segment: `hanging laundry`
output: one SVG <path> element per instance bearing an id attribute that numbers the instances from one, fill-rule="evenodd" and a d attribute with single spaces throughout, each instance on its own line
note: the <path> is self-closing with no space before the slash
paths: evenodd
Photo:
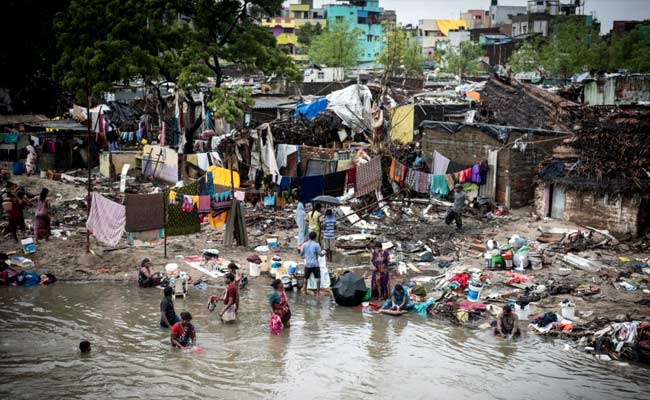
<path id="1" fill-rule="evenodd" d="M 288 155 L 298 152 L 298 146 L 296 145 L 282 144 L 278 144 L 276 151 L 276 161 L 278 168 L 286 167 L 288 162 Z"/>
<path id="2" fill-rule="evenodd" d="M 471 180 L 472 172 L 472 168 L 468 168 L 459 172 L 459 182 L 462 183 L 468 182 Z"/>
<path id="3" fill-rule="evenodd" d="M 210 212 L 211 208 L 210 207 L 211 201 L 211 197 L 206 195 L 201 195 L 203 196 L 199 196 L 198 207 L 198 213 L 206 213 Z"/>
<path id="4" fill-rule="evenodd" d="M 198 193 L 198 181 L 196 181 L 176 189 L 178 199 L 180 196 L 179 205 L 169 205 L 167 209 L 167 218 L 166 233 L 168 237 L 173 236 L 186 235 L 196 233 L 200 231 L 200 226 L 198 212 L 190 210 L 185 212 L 181 204 L 184 204 L 185 195 L 189 196 L 189 205 L 192 206 L 190 195 Z"/>
<path id="5" fill-rule="evenodd" d="M 472 183 L 481 184 L 482 180 L 481 182 L 480 168 L 478 164 L 477 164 L 473 166 L 471 170 L 471 181 Z"/>
<path id="6" fill-rule="evenodd" d="M 158 193 L 154 194 L 125 194 L 124 205 L 126 208 L 126 231 L 131 232 L 139 232 L 163 228 L 165 224 L 165 197 L 164 193 Z"/>
<path id="7" fill-rule="evenodd" d="M 192 212 L 194 208 L 194 206 L 192 200 L 192 196 L 186 195 L 183 196 L 183 201 L 182 210 L 186 212 Z"/>
<path id="8" fill-rule="evenodd" d="M 303 177 L 300 178 L 300 201 L 304 204 L 312 201 L 312 199 L 323 194 L 324 188 L 324 178 L 322 175 Z"/>
<path id="9" fill-rule="evenodd" d="M 110 246 L 116 246 L 125 231 L 126 221 L 126 210 L 125 206 L 112 201 L 97 193 L 92 193 L 91 208 L 86 225 L 87 229 L 93 234 L 97 240 Z"/>
<path id="10" fill-rule="evenodd" d="M 245 199 L 245 195 L 246 193 L 242 191 L 235 191 L 234 196 L 238 201 L 244 201 Z"/>
<path id="11" fill-rule="evenodd" d="M 127 232 L 127 238 L 131 246 L 136 247 L 152 247 L 157 246 L 163 243 L 164 237 L 164 229 L 156 229 L 140 232 Z"/>
<path id="12" fill-rule="evenodd" d="M 429 192 L 431 176 L 433 175 L 423 172 L 420 171 L 418 174 L 418 180 L 416 186 L 416 191 L 419 193 L 427 193 Z"/>
<path id="13" fill-rule="evenodd" d="M 441 154 L 434 150 L 433 159 L 433 164 L 432 173 L 435 175 L 442 175 L 446 174 L 450 161 L 449 159 L 445 157 Z"/>
<path id="14" fill-rule="evenodd" d="M 356 167 L 353 167 L 349 169 L 348 168 L 347 173 L 348 185 L 355 185 L 356 187 L 356 171 L 357 171 Z"/>
<path id="15" fill-rule="evenodd" d="M 208 167 L 208 172 L 211 172 L 213 177 L 213 184 L 228 187 L 234 186 L 236 188 L 240 188 L 240 177 L 238 172 L 223 168 L 215 166 Z M 231 173 L 232 177 L 233 184 L 231 186 Z"/>
<path id="16" fill-rule="evenodd" d="M 365 195 L 370 193 L 377 189 L 380 189 L 382 184 L 382 173 L 380 157 L 377 157 L 364 164 L 360 164 L 357 168 L 356 185 L 355 194 L 357 197 Z"/>
<path id="17" fill-rule="evenodd" d="M 289 189 L 290 187 L 291 182 L 291 178 L 287 176 L 286 176 L 281 177 L 281 178 L 279 186 L 280 186 L 280 189 Z"/>
<path id="18" fill-rule="evenodd" d="M 199 168 L 204 171 L 207 170 L 210 165 L 207 153 L 198 153 L 197 156 L 197 163 Z"/>
<path id="19" fill-rule="evenodd" d="M 176 204 L 176 199 L 177 193 L 174 191 L 170 190 L 168 194 L 168 200 L 170 204 Z"/>
<path id="20" fill-rule="evenodd" d="M 279 170 L 276 159 L 274 147 L 273 137 L 269 123 L 266 123 L 261 125 L 258 129 L 258 134 L 259 138 L 258 140 L 261 152 L 261 157 L 262 165 L 264 172 L 273 175 L 279 175 Z M 265 144 L 263 138 L 263 131 L 266 131 L 266 139 Z"/>
<path id="21" fill-rule="evenodd" d="M 344 171 L 324 175 L 324 194 L 337 197 L 343 195 L 345 188 L 345 180 L 348 173 Z"/>
<path id="22" fill-rule="evenodd" d="M 214 180 L 212 172 L 207 172 L 206 175 L 205 179 L 206 183 L 206 195 L 210 196 L 214 194 Z"/>
<path id="23" fill-rule="evenodd" d="M 487 181 L 487 177 L 489 168 L 488 161 L 486 160 L 482 160 L 479 164 L 479 173 L 481 181 L 481 183 L 486 183 Z"/>
<path id="24" fill-rule="evenodd" d="M 416 184 L 417 180 L 416 176 L 418 171 L 416 171 L 413 169 L 409 169 L 407 172 L 405 180 L 405 187 L 406 187 L 411 190 L 416 190 Z"/>
<path id="25" fill-rule="evenodd" d="M 431 180 L 431 185 L 430 189 L 431 193 L 438 197 L 445 196 L 449 193 L 449 189 L 448 184 L 446 180 L 446 175 L 437 175 L 433 174 Z"/>
<path id="26" fill-rule="evenodd" d="M 454 189 L 455 185 L 455 180 L 453 174 L 448 174 L 444 176 L 447 183 L 448 189 L 450 191 L 452 191 Z"/>
<path id="27" fill-rule="evenodd" d="M 227 211 L 223 211 L 214 215 L 212 213 L 208 213 L 207 219 L 209 224 L 214 228 L 217 229 L 221 228 L 225 223 L 227 218 L 228 213 Z"/>

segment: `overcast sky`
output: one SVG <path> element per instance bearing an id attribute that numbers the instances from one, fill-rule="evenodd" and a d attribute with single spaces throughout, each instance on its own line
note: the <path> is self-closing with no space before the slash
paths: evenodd
<path id="1" fill-rule="evenodd" d="M 398 21 L 404 24 L 417 24 L 418 19 L 449 18 L 459 18 L 460 12 L 469 9 L 489 9 L 490 0 L 380 0 L 380 6 L 386 9 L 396 9 Z M 601 32 L 606 34 L 611 28 L 614 20 L 635 20 L 650 19 L 650 0 L 584 0 L 586 14 L 592 14 L 601 21 Z M 499 0 L 499 4 L 508 5 L 526 5 L 528 0 Z M 337 1 L 329 0 L 314 0 L 315 6 L 319 7 L 323 4 L 333 4 Z M 297 3 L 297 0 L 291 0 L 286 3 Z M 571 0 L 563 0 L 565 4 Z"/>

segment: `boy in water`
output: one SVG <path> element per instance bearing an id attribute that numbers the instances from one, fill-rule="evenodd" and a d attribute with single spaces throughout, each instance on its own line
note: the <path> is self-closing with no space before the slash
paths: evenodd
<path id="1" fill-rule="evenodd" d="M 91 352 L 91 344 L 89 341 L 85 340 L 82 340 L 79 345 L 79 349 L 82 354 L 89 353 Z"/>
<path id="2" fill-rule="evenodd" d="M 171 330 L 170 336 L 170 340 L 173 347 L 181 348 L 186 348 L 196 344 L 196 340 L 195 329 L 192 323 L 191 324 L 192 317 L 190 313 L 185 311 L 180 314 L 181 321 L 174 324 Z"/>

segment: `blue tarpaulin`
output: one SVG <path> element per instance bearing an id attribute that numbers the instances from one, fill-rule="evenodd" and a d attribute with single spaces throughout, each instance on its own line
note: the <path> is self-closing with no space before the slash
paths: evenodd
<path id="1" fill-rule="evenodd" d="M 313 120 L 316 116 L 327 108 L 328 102 L 326 98 L 321 98 L 309 103 L 305 103 L 297 105 L 296 110 L 294 118 L 298 119 L 300 115 L 302 115 L 309 120 Z"/>

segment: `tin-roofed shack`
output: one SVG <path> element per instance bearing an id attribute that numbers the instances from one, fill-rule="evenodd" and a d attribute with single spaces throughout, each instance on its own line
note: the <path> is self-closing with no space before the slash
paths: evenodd
<path id="1" fill-rule="evenodd" d="M 563 140 L 570 133 L 560 131 L 532 129 L 486 124 L 467 124 L 433 121 L 423 121 L 420 125 L 424 158 L 427 163 L 433 164 L 433 152 L 436 151 L 451 161 L 450 165 L 471 166 L 483 160 L 488 160 L 489 170 L 487 184 L 481 186 L 479 195 L 487 197 L 513 208 L 525 206 L 534 199 L 534 179 L 538 164 L 550 155 L 554 145 Z"/>

